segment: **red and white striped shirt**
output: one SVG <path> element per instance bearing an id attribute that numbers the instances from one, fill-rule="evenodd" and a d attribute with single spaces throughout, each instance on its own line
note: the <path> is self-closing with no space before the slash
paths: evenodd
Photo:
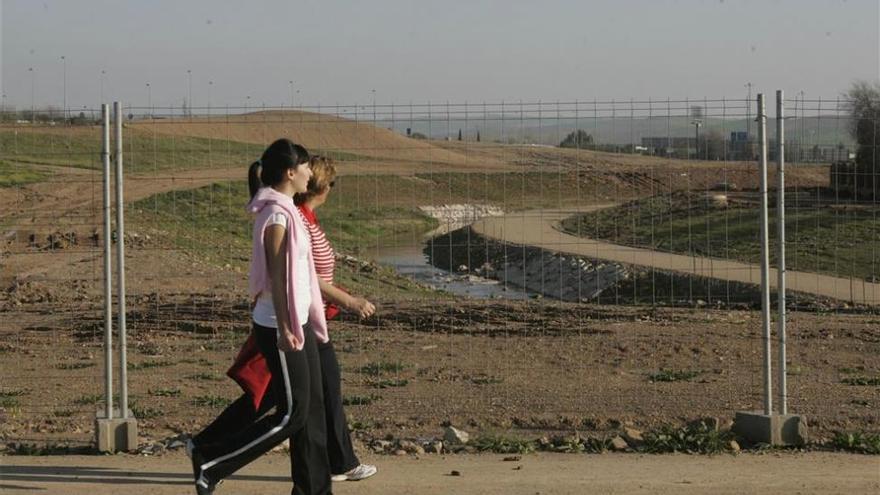
<path id="1" fill-rule="evenodd" d="M 335 267 L 335 258 L 334 251 L 325 234 L 321 228 L 313 211 L 304 205 L 300 205 L 298 208 L 304 220 L 311 239 L 312 254 L 317 275 L 329 284 L 333 284 L 333 280 Z"/>

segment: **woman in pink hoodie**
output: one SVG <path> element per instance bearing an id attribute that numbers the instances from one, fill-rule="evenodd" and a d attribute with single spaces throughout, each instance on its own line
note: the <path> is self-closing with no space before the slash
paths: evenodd
<path id="1" fill-rule="evenodd" d="M 275 411 L 254 421 L 252 414 L 241 415 L 241 428 L 229 428 L 229 433 L 220 440 L 196 445 L 191 452 L 197 494 L 211 494 L 219 482 L 286 439 L 290 439 L 294 495 L 329 495 L 331 486 L 327 449 L 327 439 L 318 344 L 328 342 L 326 319 L 307 229 L 293 202 L 293 195 L 306 191 L 311 174 L 308 151 L 287 139 L 279 139 L 268 147 L 260 160 L 249 167 L 249 183 L 252 197 L 247 210 L 254 214 L 253 247 L 249 281 L 252 300 L 253 337 L 271 372 L 271 391 L 275 400 Z M 220 415 L 231 423 L 236 423 L 236 416 L 245 409 L 239 399 Z"/>

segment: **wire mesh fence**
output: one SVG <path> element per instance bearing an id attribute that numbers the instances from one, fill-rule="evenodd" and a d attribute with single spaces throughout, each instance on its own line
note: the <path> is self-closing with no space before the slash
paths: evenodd
<path id="1" fill-rule="evenodd" d="M 762 394 L 758 145 L 754 103 L 749 99 L 707 99 L 452 103 L 179 108 L 134 105 L 125 109 L 126 269 L 130 406 L 144 436 L 155 438 L 196 430 L 240 393 L 223 375 L 250 328 L 247 276 L 252 224 L 247 212 L 246 169 L 275 138 L 286 137 L 334 160 L 339 174 L 328 200 L 315 212 L 337 252 L 336 283 L 377 303 L 377 316 L 363 321 L 347 313 L 329 325 L 342 364 L 344 399 L 352 428 L 367 436 L 398 435 L 429 436 L 446 423 L 481 433 L 580 431 L 611 432 L 625 424 L 648 428 L 704 417 L 729 418 L 734 411 L 759 409 Z M 0 131 L 3 202 L 2 436 L 6 441 L 92 442 L 94 413 L 102 401 L 102 262 L 100 134 L 91 111 L 5 113 Z M 786 100 L 786 235 L 789 300 L 789 410 L 806 415 L 821 435 L 848 429 L 877 431 L 880 366 L 876 309 L 880 301 L 880 230 L 872 126 L 853 114 L 852 101 L 797 98 Z M 769 114 L 771 205 L 775 204 L 775 131 Z M 775 266 L 776 239 L 771 236 L 771 264 Z"/>

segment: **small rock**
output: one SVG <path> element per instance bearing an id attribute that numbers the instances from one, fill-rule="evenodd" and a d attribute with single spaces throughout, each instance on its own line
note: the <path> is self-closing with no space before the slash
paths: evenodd
<path id="1" fill-rule="evenodd" d="M 443 451 L 443 441 L 435 440 L 430 442 L 426 443 L 424 448 L 426 453 L 432 453 L 441 454 Z"/>
<path id="2" fill-rule="evenodd" d="M 461 476 L 461 472 L 456 470 L 452 470 L 450 473 L 450 476 Z"/>
<path id="3" fill-rule="evenodd" d="M 624 434 L 623 436 L 627 443 L 631 445 L 638 445 L 644 442 L 644 440 L 642 432 L 636 429 L 628 427 L 624 429 Z"/>
<path id="4" fill-rule="evenodd" d="M 729 449 L 735 453 L 739 453 L 741 450 L 741 448 L 737 441 L 733 440 L 731 440 L 729 444 Z"/>
<path id="5" fill-rule="evenodd" d="M 519 455 L 515 456 L 510 456 L 503 458 L 503 461 L 508 462 L 516 462 L 521 460 L 521 456 L 517 456 Z"/>
<path id="6" fill-rule="evenodd" d="M 422 455 L 426 454 L 424 448 L 414 442 L 406 440 L 401 440 L 398 444 L 399 448 L 410 454 Z"/>
<path id="7" fill-rule="evenodd" d="M 173 450 L 179 449 L 184 447 L 185 443 L 179 440 L 172 440 L 167 447 L 168 449 Z"/>
<path id="8" fill-rule="evenodd" d="M 394 455 L 399 456 L 403 456 L 407 455 L 407 453 L 406 451 L 401 449 L 398 449 L 394 451 Z"/>
<path id="9" fill-rule="evenodd" d="M 469 435 L 466 431 L 460 430 L 452 426 L 448 426 L 445 430 L 444 435 L 444 442 L 448 445 L 463 444 L 467 444 L 469 440 Z"/>
<path id="10" fill-rule="evenodd" d="M 612 449 L 616 451 L 622 451 L 626 450 L 630 447 L 625 440 L 621 436 L 616 436 L 611 442 Z"/>

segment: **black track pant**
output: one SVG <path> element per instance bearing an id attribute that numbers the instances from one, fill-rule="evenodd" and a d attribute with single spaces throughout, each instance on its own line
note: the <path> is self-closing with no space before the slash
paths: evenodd
<path id="1" fill-rule="evenodd" d="M 327 447 L 331 473 L 338 474 L 344 473 L 358 466 L 360 462 L 354 451 L 342 401 L 340 369 L 335 351 L 331 342 L 317 344 L 321 363 L 324 405 L 327 430 Z M 225 409 L 218 418 L 192 439 L 197 446 L 214 442 L 233 431 L 237 431 L 261 417 L 275 406 L 275 398 L 270 388 L 261 403 L 259 410 L 254 411 L 252 398 L 246 393 Z"/>
<path id="2" fill-rule="evenodd" d="M 222 425 L 211 425 L 212 434 L 197 442 L 197 448 L 205 462 L 202 466 L 203 473 L 209 480 L 216 482 L 228 476 L 285 440 L 290 439 L 293 488 L 293 495 L 322 495 L 330 493 L 330 476 L 327 453 L 327 437 L 319 356 L 314 335 L 309 327 L 304 328 L 305 342 L 302 351 L 282 352 L 277 349 L 276 330 L 254 324 L 254 329 L 257 345 L 266 360 L 272 375 L 270 395 L 274 398 L 275 412 L 259 417 L 251 409 L 251 417 L 241 416 L 244 397 L 231 404 L 217 419 Z M 229 427 L 222 426 L 226 421 Z"/>

